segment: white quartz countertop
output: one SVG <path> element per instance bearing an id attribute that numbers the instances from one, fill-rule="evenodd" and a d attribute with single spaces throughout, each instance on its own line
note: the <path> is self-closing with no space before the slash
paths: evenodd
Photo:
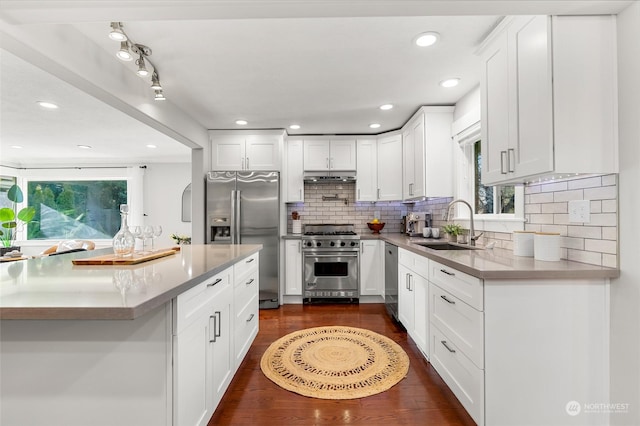
<path id="1" fill-rule="evenodd" d="M 417 237 L 409 237 L 403 234 L 384 234 L 377 235 L 361 235 L 361 239 L 380 239 L 428 258 L 476 277 L 486 279 L 570 279 L 593 278 L 614 278 L 619 276 L 619 269 L 603 267 L 565 260 L 555 262 L 543 261 L 537 261 L 532 257 L 524 257 L 514 256 L 510 250 L 500 249 L 472 250 L 434 250 L 415 244 L 419 242 L 444 242 L 443 239 L 436 240 Z"/>
<path id="2" fill-rule="evenodd" d="M 262 249 L 262 245 L 182 245 L 180 251 L 173 255 L 131 266 L 106 266 L 72 265 L 72 259 L 98 256 L 111 253 L 111 249 L 97 250 L 4 263 L 0 263 L 0 319 L 135 319 L 163 304 L 192 287 Z"/>

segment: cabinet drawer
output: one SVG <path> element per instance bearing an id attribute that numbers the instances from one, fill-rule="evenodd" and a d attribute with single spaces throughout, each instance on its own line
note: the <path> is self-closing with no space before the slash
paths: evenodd
<path id="1" fill-rule="evenodd" d="M 403 265 L 410 269 L 414 272 L 424 277 L 424 278 L 428 278 L 429 266 L 429 259 L 425 257 L 407 250 L 403 249 L 398 249 L 398 262 Z"/>
<path id="2" fill-rule="evenodd" d="M 483 311 L 483 280 L 464 273 L 452 268 L 431 260 L 430 263 L 430 271 L 429 280 L 471 306 L 480 311 Z"/>
<path id="3" fill-rule="evenodd" d="M 259 257 L 259 253 L 256 253 L 240 261 L 233 266 L 234 270 L 235 284 L 238 285 L 242 282 L 247 275 L 254 271 L 258 269 Z"/>
<path id="4" fill-rule="evenodd" d="M 251 299 L 258 294 L 259 272 L 257 269 L 252 271 L 242 279 L 236 282 L 234 290 L 234 308 L 235 312 L 239 312 L 244 309 Z"/>
<path id="5" fill-rule="evenodd" d="M 431 337 L 431 355 L 430 362 L 478 425 L 484 425 L 484 371 L 480 369 L 464 355 L 458 346 L 436 327 L 431 325 L 430 331 Z"/>
<path id="6" fill-rule="evenodd" d="M 461 301 L 450 293 L 431 283 L 429 287 L 429 302 L 430 322 L 444 332 L 455 345 L 479 368 L 484 368 L 484 341 L 483 337 L 484 327 L 484 314 Z"/>
<path id="7" fill-rule="evenodd" d="M 235 329 L 234 338 L 234 352 L 236 359 L 236 366 L 240 363 L 246 354 L 258 331 L 259 325 L 258 295 L 256 294 L 244 307 L 241 311 L 239 311 L 234 319 L 234 325 Z"/>
<path id="8" fill-rule="evenodd" d="M 204 312 L 208 311 L 210 301 L 230 286 L 232 268 L 228 268 L 222 272 L 206 280 L 192 288 L 177 296 L 173 310 L 174 334 L 177 334 L 200 316 Z"/>

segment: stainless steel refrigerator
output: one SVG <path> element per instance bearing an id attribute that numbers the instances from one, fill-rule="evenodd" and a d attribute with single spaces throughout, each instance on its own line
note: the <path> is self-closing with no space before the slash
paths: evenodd
<path id="1" fill-rule="evenodd" d="M 279 308 L 279 213 L 280 203 L 279 172 L 262 171 L 246 172 L 211 172 L 207 173 L 206 198 L 206 210 L 207 231 L 206 240 L 208 244 L 262 244 L 263 248 L 260 254 L 259 287 L 260 309 Z"/>

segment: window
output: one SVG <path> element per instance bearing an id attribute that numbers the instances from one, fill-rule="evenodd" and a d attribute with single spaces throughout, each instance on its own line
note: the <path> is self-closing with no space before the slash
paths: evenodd
<path id="1" fill-rule="evenodd" d="M 105 239 L 112 238 L 120 227 L 120 219 L 119 206 L 127 203 L 127 180 L 75 180 L 64 181 L 42 180 L 30 180 L 27 184 L 26 199 L 29 206 L 33 206 L 36 210 L 36 215 L 33 221 L 27 227 L 27 240 L 54 239 Z"/>
<path id="2" fill-rule="evenodd" d="M 489 187 L 481 184 L 482 157 L 480 141 L 476 141 L 473 145 L 473 150 L 474 184 L 475 214 L 515 214 L 515 190 L 514 186 L 501 186 Z"/>

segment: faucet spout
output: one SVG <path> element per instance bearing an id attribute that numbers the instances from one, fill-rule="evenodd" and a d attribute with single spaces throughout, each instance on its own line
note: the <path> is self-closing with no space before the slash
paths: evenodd
<path id="1" fill-rule="evenodd" d="M 448 220 L 450 210 L 453 205 L 457 203 L 461 203 L 465 205 L 469 208 L 470 216 L 470 228 L 469 245 L 475 246 L 476 240 L 483 234 L 482 231 L 479 235 L 475 236 L 474 217 L 474 212 L 472 206 L 466 201 L 462 199 L 456 199 L 449 203 L 446 212 L 445 220 Z"/>

